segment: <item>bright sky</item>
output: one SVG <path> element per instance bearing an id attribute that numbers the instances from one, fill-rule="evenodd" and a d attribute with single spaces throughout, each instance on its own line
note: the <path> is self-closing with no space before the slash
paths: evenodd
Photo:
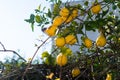
<path id="1" fill-rule="evenodd" d="M 6 48 L 7 49 L 13 50 L 17 52 L 19 51 L 19 54 L 23 57 L 27 59 L 27 58 L 32 57 L 33 53 L 34 53 L 36 49 L 37 48 L 33 45 L 37 43 L 38 44 L 42 44 L 36 39 L 40 39 L 45 40 L 46 37 L 41 36 L 43 35 L 40 29 L 41 28 L 35 27 L 35 32 L 32 32 L 29 23 L 25 22 L 24 19 L 28 19 L 31 13 L 34 13 L 34 9 L 36 9 L 39 4 L 43 4 L 41 5 L 45 6 L 49 5 L 44 1 L 46 0 L 0 0 L 0 42 L 2 42 Z M 2 60 L 6 57 L 13 55 L 12 53 L 2 53 L 0 52 L 0 60 Z M 39 53 L 37 54 L 40 55 L 40 53 L 46 49 L 46 47 L 42 47 L 44 48 L 41 48 Z M 2 49 L 1 44 L 0 46 L 0 50 Z"/>

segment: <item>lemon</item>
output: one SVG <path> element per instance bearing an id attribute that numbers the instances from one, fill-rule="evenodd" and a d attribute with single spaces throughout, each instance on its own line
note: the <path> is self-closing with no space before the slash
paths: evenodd
<path id="1" fill-rule="evenodd" d="M 112 78 L 111 74 L 107 74 L 106 80 L 112 80 Z"/>
<path id="2" fill-rule="evenodd" d="M 80 73 L 80 69 L 77 67 L 73 69 L 72 72 L 72 77 L 75 77 L 79 75 Z"/>
<path id="3" fill-rule="evenodd" d="M 60 52 L 56 59 L 56 63 L 60 66 L 63 66 L 67 64 L 67 56 L 61 53 Z"/>
<path id="4" fill-rule="evenodd" d="M 60 48 L 62 49 L 60 50 L 64 55 L 69 56 L 73 54 L 71 53 L 73 53 L 71 49 L 65 46 Z"/>
<path id="5" fill-rule="evenodd" d="M 56 37 L 55 43 L 57 47 L 63 47 L 65 45 L 65 41 L 64 37 L 58 37 L 57 39 Z"/>
<path id="6" fill-rule="evenodd" d="M 104 47 L 106 44 L 106 39 L 104 35 L 102 34 L 104 33 L 99 33 L 101 34 L 97 37 L 96 41 L 96 45 L 100 47 Z"/>
<path id="7" fill-rule="evenodd" d="M 73 17 L 71 16 L 67 16 L 69 17 L 62 17 L 63 21 L 66 23 L 68 23 L 72 21 L 73 19 Z"/>
<path id="8" fill-rule="evenodd" d="M 69 10 L 65 7 L 61 9 L 59 13 L 61 15 L 59 16 L 67 17 L 69 14 Z"/>
<path id="9" fill-rule="evenodd" d="M 54 75 L 54 73 L 51 73 L 45 77 L 48 79 L 52 79 Z"/>
<path id="10" fill-rule="evenodd" d="M 60 78 L 56 78 L 55 80 L 60 80 Z"/>
<path id="11" fill-rule="evenodd" d="M 60 16 L 56 16 L 53 21 L 53 25 L 58 26 L 60 26 L 63 22 L 63 18 Z"/>
<path id="12" fill-rule="evenodd" d="M 99 13 L 101 9 L 101 5 L 99 4 L 95 4 L 97 5 L 93 5 L 93 8 L 92 6 L 91 10 L 93 14 L 98 14 Z"/>
<path id="13" fill-rule="evenodd" d="M 46 28 L 45 33 L 49 36 L 54 36 L 56 32 L 57 27 L 52 25 L 53 26 L 50 26 L 47 30 Z"/>
<path id="14" fill-rule="evenodd" d="M 69 48 L 67 48 L 65 52 L 67 53 L 64 53 L 68 56 L 72 55 L 72 50 Z"/>
<path id="15" fill-rule="evenodd" d="M 78 9 L 74 9 L 72 12 L 71 16 L 74 18 L 78 16 Z"/>
<path id="16" fill-rule="evenodd" d="M 67 45 L 68 44 L 72 45 L 76 43 L 77 41 L 75 36 L 73 35 L 69 35 L 65 37 L 65 41 Z"/>
<path id="17" fill-rule="evenodd" d="M 84 44 L 87 48 L 91 48 L 92 46 L 92 41 L 87 37 L 85 38 L 84 39 Z"/>

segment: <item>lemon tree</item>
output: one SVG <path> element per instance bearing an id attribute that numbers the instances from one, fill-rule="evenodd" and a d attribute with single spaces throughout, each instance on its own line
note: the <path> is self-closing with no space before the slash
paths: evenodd
<path id="1" fill-rule="evenodd" d="M 108 79 L 110 76 L 114 80 L 119 79 L 120 71 L 119 67 L 120 63 L 119 64 L 120 58 L 120 50 L 119 52 L 120 46 L 120 15 L 119 17 L 120 11 L 120 4 L 119 0 L 96 0 L 92 1 L 84 0 L 83 2 L 79 2 L 79 1 L 75 4 L 71 4 L 75 1 L 71 2 L 72 1 L 63 2 L 60 0 L 49 0 L 49 1 L 54 3 L 53 6 L 53 10 L 50 9 L 49 8 L 45 14 L 44 9 L 46 8 L 40 9 L 36 9 L 35 11 L 36 13 L 30 15 L 30 19 L 26 19 L 25 21 L 29 22 L 31 25 L 33 31 L 34 29 L 34 24 L 38 24 L 42 29 L 42 31 L 45 27 L 44 33 L 50 38 L 52 38 L 53 42 L 52 47 L 53 45 L 52 50 L 49 54 L 49 58 L 51 55 L 51 58 L 45 59 L 49 62 L 52 58 L 56 59 L 56 60 L 53 66 L 58 66 L 60 71 L 56 71 L 54 75 L 56 77 L 64 80 L 73 79 L 73 80 L 80 79 L 85 80 L 83 79 L 98 80 L 110 80 Z M 73 74 L 71 72 L 75 65 L 77 67 L 82 71 L 77 70 L 74 75 L 76 76 L 72 76 Z M 95 32 L 96 37 L 92 36 L 89 32 Z M 48 24 L 52 26 L 44 27 Z M 106 74 L 111 73 L 112 74 L 111 76 Z M 106 75 L 107 75 L 108 78 L 106 78 Z M 59 74 L 59 76 L 56 75 Z M 85 75 L 86 77 L 83 76 Z"/>

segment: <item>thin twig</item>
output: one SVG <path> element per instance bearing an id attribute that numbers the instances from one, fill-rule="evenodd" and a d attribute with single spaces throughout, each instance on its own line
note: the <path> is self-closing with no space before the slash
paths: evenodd
<path id="1" fill-rule="evenodd" d="M 28 64 L 28 65 L 25 70 L 22 77 L 22 80 L 24 80 L 24 76 L 25 76 L 27 72 L 29 67 L 30 67 L 33 60 L 37 53 L 41 47 L 50 37 L 49 37 L 39 46 L 38 47 L 35 52 L 31 60 Z"/>
<path id="2" fill-rule="evenodd" d="M 20 56 L 18 57 L 26 62 L 26 60 L 15 51 L 13 50 L 8 50 L 4 49 L 6 50 L 0 50 L 0 52 L 11 52 L 17 55 L 18 56 Z"/>
<path id="3" fill-rule="evenodd" d="M 26 60 L 15 51 L 13 50 L 7 50 L 3 44 L 2 43 L 1 41 L 0 44 L 2 46 L 3 50 L 0 50 L 0 52 L 11 52 L 17 55 L 18 57 L 19 55 L 19 59 L 20 58 L 26 62 Z"/>
<path id="4" fill-rule="evenodd" d="M 5 49 L 6 51 L 5 47 L 2 43 L 1 41 L 0 43 L 2 47 L 4 51 Z"/>

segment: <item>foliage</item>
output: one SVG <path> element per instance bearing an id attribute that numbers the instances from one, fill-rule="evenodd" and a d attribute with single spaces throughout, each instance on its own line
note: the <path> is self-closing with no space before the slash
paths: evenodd
<path id="1" fill-rule="evenodd" d="M 35 27 L 34 24 L 37 24 L 41 29 L 48 37 L 37 49 L 29 63 L 26 68 L 24 72 L 23 78 L 26 77 L 34 57 L 39 49 L 48 39 L 52 38 L 53 42 L 53 50 L 50 52 L 45 51 L 42 54 L 43 65 L 40 70 L 44 75 L 43 75 L 37 70 L 40 75 L 39 75 L 42 80 L 46 79 L 51 80 L 56 80 L 57 77 L 61 80 L 112 80 L 118 80 L 120 79 L 119 75 L 120 75 L 120 45 L 120 15 L 119 17 L 120 11 L 120 4 L 119 0 L 102 0 L 88 1 L 88 0 L 81 2 L 77 1 L 77 3 L 73 4 L 75 2 L 73 1 L 62 2 L 61 0 L 45 0 L 51 2 L 52 2 L 52 10 L 48 9 L 46 13 L 45 11 L 45 7 L 41 9 L 39 5 L 39 9 L 35 9 L 35 14 L 31 14 L 29 19 L 25 19 L 25 21 L 30 23 L 32 25 L 31 26 L 33 32 Z M 60 66 L 56 64 L 56 59 L 57 55 L 61 54 L 61 53 L 67 56 L 67 64 Z M 95 32 L 99 34 L 100 34 L 96 40 L 90 39 L 88 34 L 86 33 L 88 32 Z M 76 67 L 80 70 L 80 74 L 75 77 L 72 77 L 71 71 Z M 74 47 L 76 46 L 80 48 L 76 52 L 72 52 L 75 51 L 70 47 Z M 56 41 L 55 43 L 56 38 L 64 39 L 64 41 Z M 74 36 L 73 37 L 68 39 L 66 37 L 70 35 Z M 33 71 L 37 69 L 38 68 L 32 68 Z M 61 46 L 62 42 L 65 44 Z M 51 26 L 45 26 L 49 24 Z M 87 41 L 85 41 L 85 38 L 87 38 Z M 60 46 L 57 46 L 58 42 Z M 34 78 L 32 78 L 36 80 L 38 79 Z M 109 79 L 107 78 L 110 77 Z"/>

